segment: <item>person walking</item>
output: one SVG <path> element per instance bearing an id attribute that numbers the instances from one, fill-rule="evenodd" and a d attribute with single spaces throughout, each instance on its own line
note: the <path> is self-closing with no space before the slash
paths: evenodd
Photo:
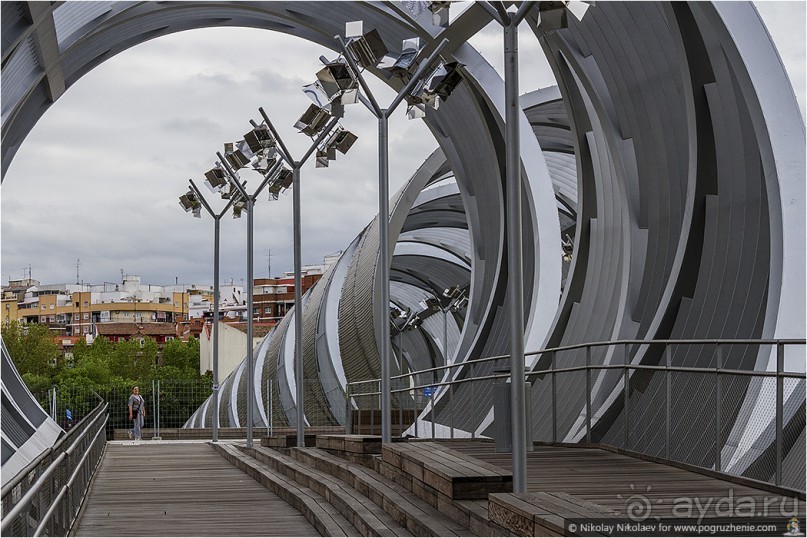
<path id="1" fill-rule="evenodd" d="M 143 398 L 139 393 L 139 387 L 135 386 L 131 395 L 128 400 L 129 420 L 133 422 L 133 427 L 128 432 L 130 438 L 138 441 L 141 440 L 142 428 L 144 424 L 145 412 L 145 402 Z"/>

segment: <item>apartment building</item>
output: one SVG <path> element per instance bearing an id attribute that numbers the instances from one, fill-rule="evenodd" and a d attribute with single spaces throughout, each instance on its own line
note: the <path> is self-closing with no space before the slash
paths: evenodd
<path id="1" fill-rule="evenodd" d="M 212 290 L 208 287 L 194 285 L 188 286 L 162 286 L 141 284 L 139 275 L 124 275 L 121 284 L 107 282 L 101 285 L 67 284 L 55 284 L 43 285 L 38 281 L 31 279 L 12 281 L 3 290 L 2 321 L 6 322 L 16 320 L 25 323 L 38 323 L 46 325 L 61 336 L 83 336 L 97 334 L 97 324 L 114 323 L 177 323 L 187 321 L 191 314 L 190 304 L 212 300 Z"/>
<path id="2" fill-rule="evenodd" d="M 253 319 L 259 323 L 269 323 L 273 325 L 279 322 L 294 305 L 294 272 L 286 272 L 282 277 L 270 278 L 260 278 L 254 280 L 253 297 Z M 303 266 L 301 273 L 301 290 L 304 295 L 322 276 L 326 266 L 322 265 Z"/>

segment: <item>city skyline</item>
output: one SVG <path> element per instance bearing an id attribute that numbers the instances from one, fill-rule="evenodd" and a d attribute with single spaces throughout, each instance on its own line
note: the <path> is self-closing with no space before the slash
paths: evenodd
<path id="1" fill-rule="evenodd" d="M 212 283 L 213 222 L 206 214 L 199 222 L 178 208 L 177 197 L 186 191 L 188 177 L 199 184 L 225 142 L 238 140 L 248 128 L 248 119 L 259 119 L 257 108 L 263 106 L 294 153 L 300 153 L 309 141 L 290 127 L 308 104 L 300 86 L 313 80 L 322 53 L 331 58 L 337 54 L 294 37 L 255 29 L 223 28 L 183 32 L 154 40 L 115 56 L 71 86 L 54 107 L 47 111 L 23 144 L 4 178 L 2 202 L 2 283 L 22 278 L 30 264 L 33 278 L 42 282 L 74 282 L 77 258 L 81 260 L 80 281 L 97 284 L 124 273 L 140 275 L 144 282 Z M 326 169 L 305 166 L 302 179 L 303 264 L 319 264 L 324 256 L 343 250 L 377 212 L 375 120 L 360 105 L 348 108 L 342 125 L 360 136 L 356 146 Z M 291 196 L 269 203 L 263 195 L 257 205 L 255 219 L 254 277 L 276 276 L 292 269 Z M 792 2 L 767 2 L 757 4 L 789 72 L 802 113 L 805 107 L 804 40 L 799 37 L 804 24 L 805 4 Z M 390 191 L 394 193 L 438 144 L 421 121 L 407 121 L 402 110 L 391 121 Z M 228 216 L 223 219 L 221 280 L 239 283 L 246 278 L 246 218 L 234 221 Z M 534 36 L 521 32 L 522 93 L 554 83 Z M 501 72 L 501 31 L 491 25 L 470 41 Z M 393 94 L 385 85 L 373 79 L 373 88 L 383 101 Z M 244 51 L 267 51 L 258 64 Z M 267 250 L 271 250 L 272 275 L 268 275 Z"/>

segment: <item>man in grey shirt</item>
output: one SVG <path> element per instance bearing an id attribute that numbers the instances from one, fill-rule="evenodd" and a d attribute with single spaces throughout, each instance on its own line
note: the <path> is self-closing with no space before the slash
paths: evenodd
<path id="1" fill-rule="evenodd" d="M 128 432 L 130 439 L 141 440 L 141 430 L 144 424 L 145 410 L 145 403 L 143 397 L 139 395 L 139 387 L 133 387 L 133 392 L 128 401 L 129 415 L 129 420 L 133 420 L 133 428 Z"/>

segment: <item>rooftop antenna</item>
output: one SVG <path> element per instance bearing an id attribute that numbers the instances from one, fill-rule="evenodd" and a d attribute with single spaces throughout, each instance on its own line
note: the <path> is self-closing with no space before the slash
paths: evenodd
<path id="1" fill-rule="evenodd" d="M 267 278 L 271 278 L 271 249 L 267 249 Z"/>
<path id="2" fill-rule="evenodd" d="M 78 257 L 75 264 L 76 266 L 76 285 L 80 284 L 80 267 L 81 263 L 79 258 Z"/>

